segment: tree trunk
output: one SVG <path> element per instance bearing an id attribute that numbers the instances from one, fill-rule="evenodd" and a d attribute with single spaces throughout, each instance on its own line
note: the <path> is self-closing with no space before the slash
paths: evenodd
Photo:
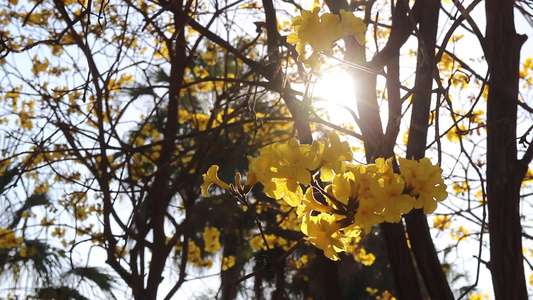
<path id="1" fill-rule="evenodd" d="M 516 129 L 518 94 L 519 64 L 520 50 L 523 38 L 517 34 L 514 25 L 514 0 L 486 0 L 486 16 L 487 20 L 485 52 L 490 72 L 487 112 L 488 133 L 487 144 L 487 187 L 491 259 L 489 265 L 491 271 L 496 299 L 527 299 L 527 295 L 524 275 L 519 204 L 520 198 L 521 174 L 518 167 L 516 139 Z"/>
<path id="2" fill-rule="evenodd" d="M 433 75 L 436 70 L 435 52 L 439 10 L 439 0 L 430 0 L 428 1 L 417 1 L 423 14 L 420 15 L 418 55 L 415 85 L 412 101 L 412 113 L 406 154 L 407 158 L 421 159 L 425 157 L 430 109 L 434 76 Z M 431 299 L 454 299 L 453 295 L 434 246 L 427 222 L 427 217 L 420 208 L 412 211 L 405 217 L 406 225 L 414 257 L 428 293 Z"/>
<path id="3" fill-rule="evenodd" d="M 241 275 L 241 268 L 237 266 L 233 267 L 221 272 L 221 299 L 226 300 L 236 299 L 239 288 L 239 284 L 234 282 L 239 279 Z M 230 220 L 231 224 L 226 229 L 224 233 L 224 244 L 223 257 L 236 256 L 240 242 L 238 238 L 238 230 L 233 222 L 233 219 Z"/>
<path id="4" fill-rule="evenodd" d="M 326 257 L 323 253 L 323 251 L 317 248 L 316 254 L 319 265 L 319 268 L 321 271 L 319 275 L 320 277 L 321 291 L 324 300 L 330 300 L 341 299 L 341 291 L 339 275 L 338 270 L 338 262 L 333 261 Z"/>

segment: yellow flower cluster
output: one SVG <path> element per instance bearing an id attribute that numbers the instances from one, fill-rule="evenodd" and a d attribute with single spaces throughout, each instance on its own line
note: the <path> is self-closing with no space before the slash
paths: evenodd
<path id="1" fill-rule="evenodd" d="M 428 158 L 422 158 L 419 162 L 400 158 L 400 172 L 405 178 L 408 186 L 411 190 L 410 195 L 417 196 L 414 205 L 415 209 L 423 208 L 425 214 L 433 213 L 437 207 L 437 203 L 435 200 L 441 201 L 447 198 L 447 194 L 442 176 L 442 168 L 434 166 Z"/>
<path id="2" fill-rule="evenodd" d="M 296 210 L 295 210 L 291 208 L 287 213 L 283 214 L 277 214 L 276 216 L 276 220 L 279 225 L 280 228 L 284 230 L 288 230 L 299 231 L 301 227 L 301 220 L 298 216 Z M 286 205 L 284 206 L 291 207 L 287 205 Z M 283 211 L 282 208 L 281 211 Z"/>
<path id="3" fill-rule="evenodd" d="M 316 141 L 311 145 L 299 145 L 296 139 L 292 139 L 285 143 L 275 143 L 269 146 L 260 149 L 260 156 L 250 159 L 249 171 L 264 185 L 264 191 L 267 196 L 277 199 L 284 199 L 291 207 L 298 207 L 301 203 L 304 194 L 300 184 L 309 185 L 313 179 L 312 174 L 320 168 L 322 170 L 321 175 L 321 179 L 326 181 L 331 179 L 335 173 L 343 173 L 346 168 L 346 162 L 353 160 L 353 154 L 347 142 L 341 142 L 339 138 L 335 133 L 331 133 L 328 138 L 322 142 Z"/>
<path id="4" fill-rule="evenodd" d="M 10 229 L 4 229 L 0 228 L 0 249 L 18 247 L 23 241 L 23 239 L 19 237 L 19 238 L 16 237 L 14 232 Z"/>
<path id="5" fill-rule="evenodd" d="M 524 87 L 529 86 L 533 84 L 533 76 L 531 75 L 533 70 L 533 57 L 528 57 L 530 58 L 526 58 L 519 73 L 520 78 L 525 80 L 525 82 Z"/>
<path id="6" fill-rule="evenodd" d="M 308 255 L 302 255 L 299 260 L 290 260 L 289 263 L 292 266 L 297 269 L 307 268 L 310 258 L 310 256 Z M 311 258 L 314 258 L 314 256 L 311 256 Z"/>
<path id="7" fill-rule="evenodd" d="M 433 223 L 434 228 L 441 230 L 447 229 L 451 227 L 451 218 L 448 216 L 436 216 Z"/>
<path id="8" fill-rule="evenodd" d="M 219 241 L 220 234 L 220 232 L 217 228 L 213 227 L 205 227 L 203 234 L 204 243 L 205 243 L 204 249 L 206 252 L 215 253 L 221 248 L 220 239 Z"/>
<path id="9" fill-rule="evenodd" d="M 265 238 L 268 245 L 268 248 L 272 249 L 278 247 L 283 247 L 284 249 L 288 249 L 289 243 L 283 237 L 279 237 L 273 234 L 265 234 L 263 239 L 263 235 L 257 235 L 251 238 L 249 242 L 250 242 L 250 247 L 254 250 L 261 250 L 259 249 L 267 250 L 267 246 L 265 244 Z"/>
<path id="10" fill-rule="evenodd" d="M 235 265 L 236 259 L 236 257 L 232 255 L 230 256 L 221 258 L 222 264 L 222 270 L 225 271 L 231 268 Z"/>
<path id="11" fill-rule="evenodd" d="M 213 262 L 210 258 L 205 260 L 202 258 L 201 251 L 200 247 L 197 246 L 194 241 L 189 241 L 188 246 L 188 252 L 187 261 L 195 266 L 200 267 L 205 267 L 209 268 L 212 267 Z"/>
<path id="12" fill-rule="evenodd" d="M 485 294 L 481 295 L 483 294 L 472 294 L 469 298 L 469 300 L 486 300 L 490 299 L 489 295 L 485 293 Z M 530 283 L 531 281 L 531 276 L 530 278 Z"/>
<path id="13" fill-rule="evenodd" d="M 376 258 L 374 254 L 370 253 L 367 253 L 365 249 L 363 248 L 357 248 L 357 250 L 354 254 L 354 256 L 355 260 L 361 263 L 366 266 L 371 266 L 374 262 Z"/>
<path id="14" fill-rule="evenodd" d="M 375 296 L 376 298 L 374 299 L 379 300 L 396 300 L 396 298 L 392 296 L 392 294 L 387 290 L 384 291 L 380 294 L 382 295 L 378 295 L 379 290 L 376 288 L 367 287 L 366 289 L 367 293 L 371 296 Z"/>
<path id="15" fill-rule="evenodd" d="M 332 13 L 325 13 L 318 17 L 320 8 L 316 7 L 313 11 L 302 10 L 301 15 L 293 18 L 292 23 L 295 32 L 291 33 L 287 38 L 288 43 L 297 44 L 296 49 L 299 54 L 298 59 L 302 62 L 316 70 L 320 70 L 320 59 L 318 55 L 321 52 L 331 56 L 334 42 L 342 38 L 352 35 L 357 39 L 360 44 L 364 44 L 365 38 L 366 26 L 362 19 L 357 17 L 351 12 L 340 10 L 340 16 Z M 311 55 L 307 56 L 306 45 L 310 45 L 313 51 Z"/>
<path id="16" fill-rule="evenodd" d="M 469 234 L 469 230 L 468 230 L 462 226 L 461 226 L 457 229 L 453 229 L 450 233 L 451 238 L 454 240 L 458 241 L 462 241 L 466 240 L 470 233 Z"/>
<path id="17" fill-rule="evenodd" d="M 23 245 L 25 244 L 21 245 L 19 253 L 20 257 L 25 258 L 30 258 L 37 254 L 37 250 L 35 246 L 33 246 Z"/>
<path id="18" fill-rule="evenodd" d="M 323 250 L 326 256 L 333 260 L 339 260 L 339 252 L 347 251 L 347 246 L 364 231 L 369 233 L 373 225 L 385 222 L 400 222 L 403 214 L 409 213 L 413 209 L 422 209 L 427 214 L 434 212 L 437 206 L 437 201 L 443 201 L 447 196 L 446 187 L 441 176 L 442 169 L 425 158 L 418 161 L 400 158 L 399 174 L 393 171 L 393 158 L 386 159 L 382 158 L 377 159 L 374 164 L 364 165 L 348 164 L 353 158 L 353 153 L 347 142 L 341 142 L 336 133 L 331 133 L 326 140 L 316 141 L 311 145 L 301 145 L 294 139 L 284 143 L 275 143 L 260 150 L 260 155 L 250 159 L 248 178 L 244 188 L 240 183 L 239 173 L 236 182 L 237 188 L 221 181 L 217 176 L 218 166 L 212 166 L 204 177 L 205 181 L 201 191 L 206 195 L 208 186 L 214 183 L 225 189 L 229 189 L 233 195 L 242 197 L 244 191 L 250 191 L 248 187 L 259 181 L 264 187 L 264 193 L 271 198 L 282 199 L 289 205 L 297 208 L 297 215 L 301 222 L 301 230 L 312 244 Z"/>

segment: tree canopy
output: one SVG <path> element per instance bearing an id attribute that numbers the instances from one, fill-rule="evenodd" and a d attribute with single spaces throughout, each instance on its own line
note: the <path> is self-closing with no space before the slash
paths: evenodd
<path id="1" fill-rule="evenodd" d="M 0 279 L 0 299 L 171 299 L 179 297 L 229 299 L 488 299 L 525 299 L 533 293 L 533 245 L 531 192 L 533 148 L 531 144 L 533 59 L 522 49 L 533 24 L 533 6 L 526 0 L 305 1 L 279 0 L 202 1 L 198 0 L 11 0 L 0 3 L 0 142 Z"/>

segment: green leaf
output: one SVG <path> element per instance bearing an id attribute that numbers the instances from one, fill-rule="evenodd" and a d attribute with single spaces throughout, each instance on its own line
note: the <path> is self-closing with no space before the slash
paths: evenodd
<path id="1" fill-rule="evenodd" d="M 110 274 L 103 273 L 101 269 L 96 267 L 77 267 L 67 272 L 66 274 L 69 275 L 69 274 L 78 276 L 82 279 L 86 279 L 91 281 L 103 291 L 110 292 L 112 288 L 112 284 L 115 282 L 114 278 L 109 275 Z"/>
<path id="2" fill-rule="evenodd" d="M 28 210 L 33 207 L 49 204 L 50 200 L 46 194 L 47 193 L 34 193 L 28 198 L 26 200 L 23 206 L 18 210 L 14 213 L 14 219 L 8 227 L 12 229 L 17 226 L 20 221 L 22 217 L 23 212 Z"/>
<path id="3" fill-rule="evenodd" d="M 79 292 L 72 288 L 64 286 L 59 287 L 52 287 L 40 288 L 36 290 L 36 298 L 44 300 L 72 300 L 70 299 L 79 300 L 88 300 L 88 298 L 82 296 Z"/>
<path id="4" fill-rule="evenodd" d="M 18 168 L 14 168 L 10 169 L 6 169 L 4 170 L 3 175 L 0 176 L 0 194 L 2 194 L 6 188 L 13 180 L 19 173 L 19 172 Z"/>

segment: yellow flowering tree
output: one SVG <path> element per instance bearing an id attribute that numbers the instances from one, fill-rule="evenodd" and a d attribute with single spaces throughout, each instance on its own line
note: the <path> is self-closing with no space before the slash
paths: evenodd
<path id="1" fill-rule="evenodd" d="M 434 299 L 477 298 L 489 291 L 497 299 L 527 299 L 528 264 L 533 247 L 528 201 L 533 173 L 528 166 L 532 159 L 530 90 L 533 66 L 531 58 L 519 56 L 524 37 L 516 33 L 515 23 L 525 29 L 515 12 L 532 21 L 531 7 L 524 1 L 390 1 L 280 1 L 276 0 L 210 1 L 73 0 L 25 1 L 10 0 L 0 3 L 0 153 L 0 265 L 1 289 L 8 299 L 100 299 L 247 298 L 265 299 L 271 290 L 273 299 Z M 353 96 L 340 95 L 333 85 L 320 92 L 319 84 L 333 74 L 355 84 Z M 190 288 L 195 282 L 216 278 L 207 289 Z M 480 275 L 492 275 L 492 286 L 480 286 Z M 348 112 L 349 119 L 343 119 L 335 105 Z M 464 268 L 448 262 L 465 259 Z"/>

